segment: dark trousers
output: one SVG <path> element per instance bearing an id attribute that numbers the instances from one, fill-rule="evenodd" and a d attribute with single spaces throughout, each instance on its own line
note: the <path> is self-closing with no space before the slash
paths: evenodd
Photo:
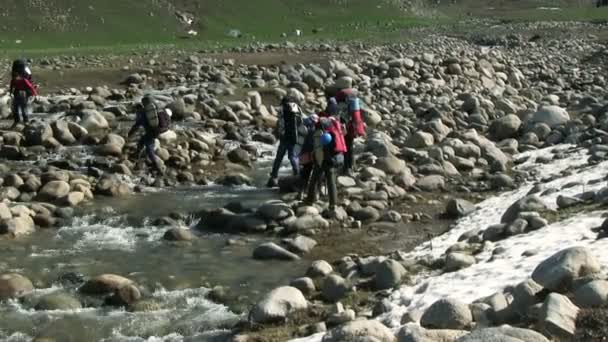
<path id="1" fill-rule="evenodd" d="M 22 95 L 16 94 L 13 98 L 12 106 L 12 110 L 15 124 L 21 121 L 28 122 L 28 114 L 29 110 L 28 101 L 28 97 Z"/>
<path id="2" fill-rule="evenodd" d="M 158 135 L 157 132 L 147 131 L 140 139 L 138 143 L 137 153 L 139 154 L 142 148 L 146 148 L 146 153 L 149 159 L 152 163 L 154 168 L 159 169 L 156 158 L 155 149 L 155 140 Z"/>
<path id="3" fill-rule="evenodd" d="M 334 209 L 337 204 L 338 199 L 337 196 L 337 188 L 336 175 L 335 168 L 328 163 L 321 166 L 315 165 L 312 172 L 308 186 L 307 202 L 312 203 L 316 202 L 317 198 L 317 193 L 321 180 L 325 177 L 329 200 L 329 205 L 330 209 Z"/>
<path id="4" fill-rule="evenodd" d="M 345 153 L 344 160 L 344 171 L 353 170 L 355 166 L 354 144 L 355 139 L 354 135 L 348 134 L 345 137 L 345 141 L 347 149 L 347 152 Z"/>
<path id="5" fill-rule="evenodd" d="M 295 144 L 291 144 L 281 141 L 278 147 L 276 156 L 273 165 L 271 173 L 272 178 L 278 178 L 278 172 L 285 154 L 287 153 L 290 162 L 293 170 L 293 174 L 296 175 L 298 174 L 298 157 L 295 153 Z"/>

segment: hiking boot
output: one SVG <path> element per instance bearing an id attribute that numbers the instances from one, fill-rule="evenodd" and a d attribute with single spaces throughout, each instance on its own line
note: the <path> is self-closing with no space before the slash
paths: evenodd
<path id="1" fill-rule="evenodd" d="M 16 128 L 20 123 L 19 121 L 15 121 L 10 128 Z"/>
<path id="2" fill-rule="evenodd" d="M 267 187 L 272 188 L 277 187 L 278 183 L 276 178 L 273 177 L 269 179 L 267 183 Z"/>

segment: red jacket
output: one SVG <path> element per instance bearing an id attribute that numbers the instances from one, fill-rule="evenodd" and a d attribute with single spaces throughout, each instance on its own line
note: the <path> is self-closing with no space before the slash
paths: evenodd
<path id="1" fill-rule="evenodd" d="M 10 92 L 12 93 L 15 91 L 27 91 L 30 97 L 31 96 L 37 96 L 37 92 L 35 87 L 34 86 L 30 81 L 26 79 L 21 77 L 17 77 L 17 78 L 12 79 L 10 85 Z"/>

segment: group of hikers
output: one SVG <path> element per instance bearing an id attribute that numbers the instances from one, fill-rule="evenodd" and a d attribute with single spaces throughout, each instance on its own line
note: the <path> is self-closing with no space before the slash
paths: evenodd
<path id="1" fill-rule="evenodd" d="M 288 97 L 282 98 L 276 132 L 279 138 L 279 145 L 267 186 L 272 187 L 277 186 L 278 172 L 286 153 L 289 159 L 293 173 L 299 179 L 300 199 L 306 195 L 305 201 L 310 204 L 316 202 L 321 183 L 325 180 L 329 201 L 330 210 L 334 209 L 337 203 L 337 190 L 336 179 L 338 170 L 347 175 L 352 175 L 354 164 L 354 140 L 366 134 L 362 114 L 361 103 L 354 89 L 341 89 L 335 96 L 328 96 L 326 108 L 317 114 L 304 116 L 301 108 L 295 99 Z M 155 143 L 157 138 L 169 129 L 172 115 L 171 110 L 167 108 L 161 109 L 151 95 L 145 95 L 136 107 L 136 121 L 128 133 L 129 139 L 141 127 L 145 131 L 137 145 L 136 154 L 139 155 L 144 148 L 153 168 L 160 173 L 164 173 L 164 169 L 155 152 Z M 21 122 L 28 123 L 29 105 L 37 95 L 37 86 L 33 83 L 31 70 L 24 59 L 18 59 L 13 62 L 11 72 L 10 93 L 13 98 L 12 107 L 14 121 L 13 128 Z"/>
<path id="2" fill-rule="evenodd" d="M 338 201 L 337 194 L 337 174 L 338 170 L 347 175 L 352 175 L 355 161 L 354 150 L 354 142 L 356 138 L 365 135 L 365 126 L 362 115 L 361 103 L 354 89 L 342 89 L 334 96 L 328 98 L 325 110 L 305 117 L 300 107 L 294 99 L 287 97 L 283 98 L 277 126 L 279 145 L 267 186 L 274 187 L 277 183 L 279 169 L 286 153 L 290 162 L 294 176 L 298 176 L 301 200 L 306 195 L 305 202 L 310 205 L 316 202 L 321 182 L 325 180 L 329 202 L 329 209 L 334 210 Z"/>

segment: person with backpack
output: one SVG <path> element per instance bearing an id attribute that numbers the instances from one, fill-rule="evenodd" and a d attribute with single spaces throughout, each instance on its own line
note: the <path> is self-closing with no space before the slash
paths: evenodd
<path id="1" fill-rule="evenodd" d="M 319 118 L 313 137 L 314 150 L 313 153 L 313 161 L 314 165 L 308 186 L 308 194 L 305 202 L 310 205 L 314 204 L 317 200 L 317 193 L 321 180 L 325 177 L 326 184 L 329 198 L 329 210 L 334 211 L 338 200 L 336 174 L 336 168 L 342 167 L 346 150 L 346 145 L 340 122 L 332 116 Z"/>
<path id="2" fill-rule="evenodd" d="M 305 118 L 303 122 L 305 131 L 301 133 L 303 139 L 299 155 L 300 177 L 300 181 L 298 198 L 302 200 L 304 193 L 307 188 L 314 165 L 313 159 L 314 147 L 314 136 L 317 124 L 319 120 L 319 115 L 313 114 Z"/>
<path id="3" fill-rule="evenodd" d="M 9 92 L 12 96 L 12 109 L 14 120 L 13 128 L 15 127 L 23 120 L 24 124 L 28 122 L 29 108 L 30 99 L 37 96 L 37 91 L 35 86 L 26 78 L 17 72 L 13 72 L 9 88 Z"/>
<path id="4" fill-rule="evenodd" d="M 279 114 L 277 125 L 277 133 L 279 140 L 279 144 L 267 186 L 270 187 L 275 187 L 277 184 L 278 172 L 286 152 L 292 167 L 293 175 L 298 175 L 299 168 L 298 163 L 298 157 L 296 149 L 299 136 L 298 131 L 303 122 L 301 110 L 298 104 L 292 99 L 285 96 L 281 102 L 281 110 Z"/>
<path id="5" fill-rule="evenodd" d="M 27 63 L 24 59 L 18 59 L 14 61 L 13 62 L 11 70 L 11 74 L 17 73 L 17 74 L 22 76 L 24 78 L 32 82 L 32 73 Z"/>
<path id="6" fill-rule="evenodd" d="M 129 138 L 141 127 L 143 127 L 145 131 L 144 135 L 139 140 L 137 148 L 137 155 L 145 147 L 147 155 L 155 170 L 162 174 L 164 172 L 161 166 L 158 158 L 155 153 L 155 142 L 159 135 L 169 130 L 171 118 L 171 111 L 168 109 L 160 110 L 151 95 L 145 95 L 142 99 L 141 104 L 137 110 L 135 123 L 128 133 Z"/>
<path id="7" fill-rule="evenodd" d="M 363 120 L 363 116 L 360 99 L 357 96 L 355 90 L 348 88 L 339 91 L 335 97 L 337 102 L 340 119 L 346 127 L 346 134 L 345 139 L 347 151 L 345 155 L 343 172 L 351 177 L 355 166 L 354 141 L 356 138 L 364 136 L 366 128 Z"/>

